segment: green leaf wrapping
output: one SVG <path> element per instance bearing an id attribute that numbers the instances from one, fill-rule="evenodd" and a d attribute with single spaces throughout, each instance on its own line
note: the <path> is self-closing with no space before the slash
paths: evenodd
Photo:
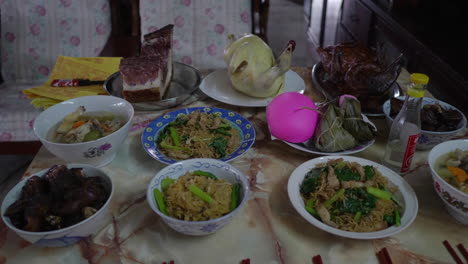
<path id="1" fill-rule="evenodd" d="M 345 97 L 343 103 L 340 108 L 344 110 L 344 116 L 343 127 L 359 142 L 365 142 L 374 139 L 376 131 L 369 123 L 364 121 L 362 117 L 361 110 L 361 106 L 359 101 L 353 98 Z"/>
<path id="2" fill-rule="evenodd" d="M 347 130 L 343 128 L 343 121 L 344 117 L 343 110 L 337 107 L 332 104 L 329 104 L 325 107 L 327 108 L 325 113 L 320 119 L 317 126 L 316 130 L 314 134 L 315 140 L 315 145 L 320 151 L 329 152 L 335 152 L 344 150 L 349 149 L 357 145 L 357 141 Z"/>

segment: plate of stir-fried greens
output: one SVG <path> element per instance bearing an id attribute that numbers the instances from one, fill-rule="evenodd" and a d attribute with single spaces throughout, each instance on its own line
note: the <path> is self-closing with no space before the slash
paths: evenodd
<path id="1" fill-rule="evenodd" d="M 302 164 L 293 171 L 288 182 L 288 195 L 293 206 L 300 215 L 311 224 L 325 231 L 339 236 L 357 239 L 375 239 L 382 238 L 397 234 L 409 226 L 416 217 L 418 209 L 418 201 L 415 193 L 411 186 L 400 176 L 388 168 L 378 163 L 365 159 L 349 156 L 327 156 L 313 159 Z"/>
<path id="2" fill-rule="evenodd" d="M 225 161 L 231 160 L 243 154 L 251 147 L 255 140 L 255 131 L 251 123 L 246 119 L 237 113 L 223 109 L 211 107 L 196 107 L 178 110 L 163 115 L 156 119 L 146 127 L 142 135 L 142 143 L 145 150 L 149 155 L 155 159 L 167 164 L 171 164 L 181 160 L 196 158 L 210 158 Z"/>

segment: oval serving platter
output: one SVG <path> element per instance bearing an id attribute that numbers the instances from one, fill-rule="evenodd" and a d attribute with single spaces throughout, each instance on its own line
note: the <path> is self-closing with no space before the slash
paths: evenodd
<path id="1" fill-rule="evenodd" d="M 279 140 L 294 148 L 302 151 L 319 155 L 331 156 L 332 155 L 348 155 L 360 152 L 366 149 L 375 143 L 375 139 L 362 143 L 357 145 L 352 148 L 346 150 L 335 152 L 324 152 L 315 147 L 314 141 L 311 139 L 303 143 L 293 143 L 282 140 L 272 136 L 272 140 Z M 378 128 L 368 118 L 368 117 L 362 114 L 363 120 L 368 123 L 369 123 L 376 129 Z"/>
<path id="2" fill-rule="evenodd" d="M 159 117 L 149 124 L 144 130 L 142 134 L 141 141 L 144 149 L 151 157 L 163 163 L 170 164 L 180 161 L 171 158 L 167 156 L 159 150 L 155 141 L 158 137 L 158 133 L 162 131 L 166 125 L 175 120 L 180 115 L 187 115 L 197 110 L 206 113 L 215 114 L 222 118 L 223 118 L 230 122 L 232 126 L 240 131 L 241 135 L 241 141 L 239 147 L 234 152 L 223 157 L 217 160 L 226 161 L 230 161 L 244 154 L 253 144 L 255 140 L 255 130 L 250 122 L 238 113 L 225 109 L 210 107 L 196 107 L 192 108 L 189 108 L 177 110 L 163 115 Z"/>

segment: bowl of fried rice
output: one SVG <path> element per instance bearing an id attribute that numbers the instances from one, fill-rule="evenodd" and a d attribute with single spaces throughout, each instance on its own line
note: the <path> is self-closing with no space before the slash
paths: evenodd
<path id="1" fill-rule="evenodd" d="M 241 210 L 249 196 L 249 186 L 247 177 L 235 167 L 226 162 L 214 159 L 201 158 L 181 161 L 170 165 L 159 171 L 150 182 L 147 189 L 147 201 L 153 211 L 160 216 L 167 225 L 176 231 L 188 235 L 199 236 L 214 233 L 229 223 L 234 215 Z"/>

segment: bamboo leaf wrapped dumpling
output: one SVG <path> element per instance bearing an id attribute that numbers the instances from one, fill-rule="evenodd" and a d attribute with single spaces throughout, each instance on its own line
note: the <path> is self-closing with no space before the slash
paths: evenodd
<path id="1" fill-rule="evenodd" d="M 344 115 L 343 127 L 359 142 L 366 142 L 371 140 L 375 138 L 376 131 L 374 127 L 369 123 L 364 121 L 362 117 L 361 111 L 361 107 L 360 103 L 357 99 L 350 97 L 345 96 L 342 104 L 339 108 L 343 109 Z"/>
<path id="2" fill-rule="evenodd" d="M 349 149 L 357 145 L 357 140 L 343 127 L 344 117 L 344 111 L 333 104 L 328 104 L 319 110 L 326 110 L 325 114 L 321 116 L 317 127 L 314 135 L 315 139 L 315 147 L 321 151 L 328 152 L 335 152 L 344 150 Z"/>

